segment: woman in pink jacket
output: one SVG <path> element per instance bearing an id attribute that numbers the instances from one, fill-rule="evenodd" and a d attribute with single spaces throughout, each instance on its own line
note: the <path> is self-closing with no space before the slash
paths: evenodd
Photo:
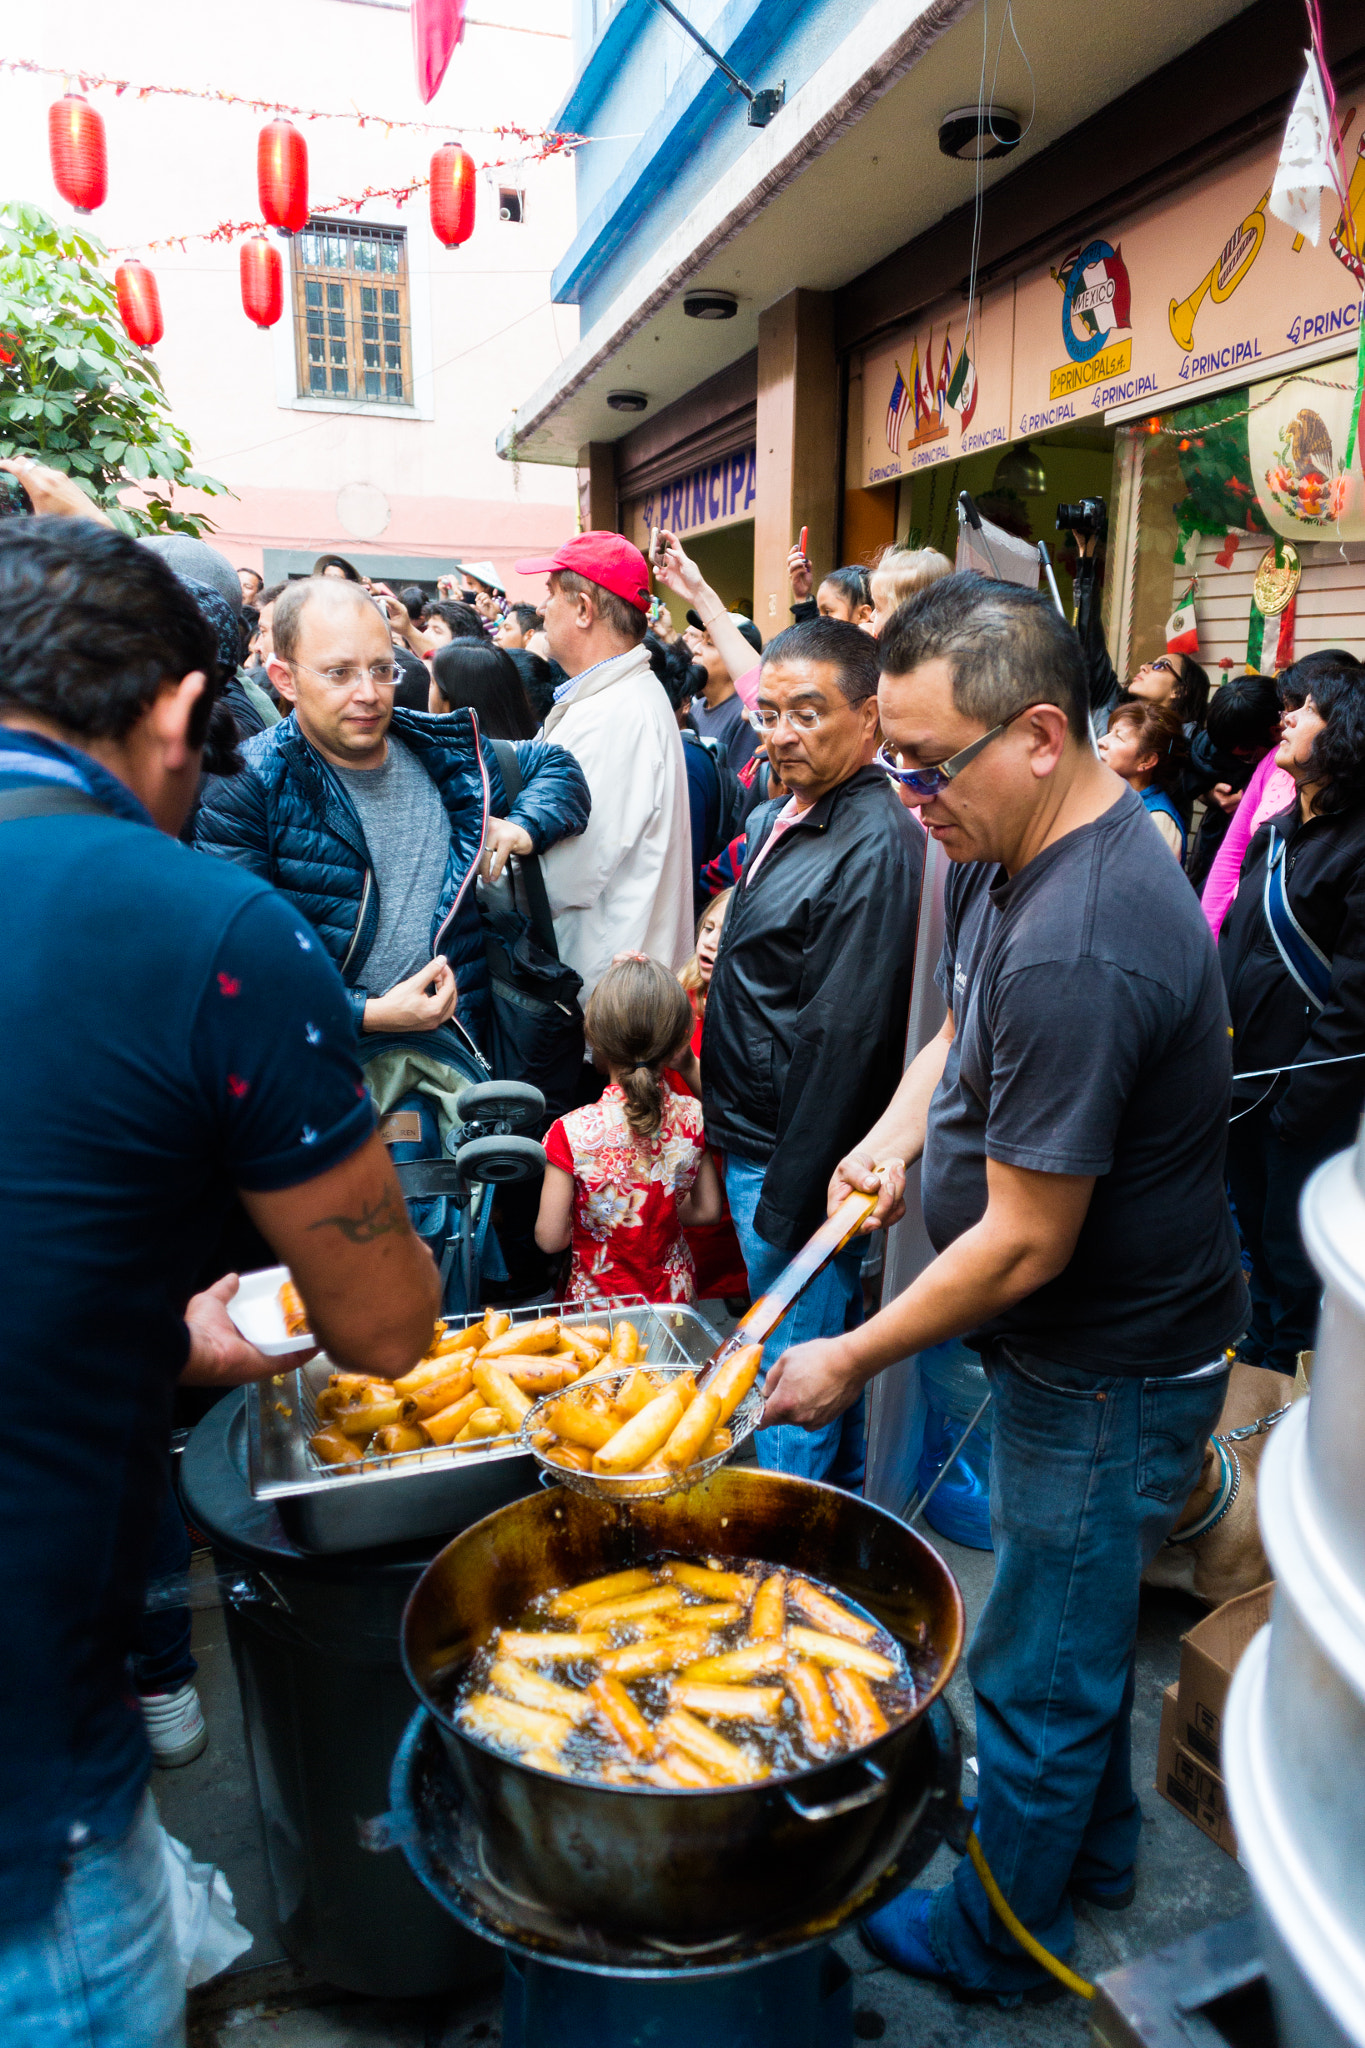
<path id="1" fill-rule="evenodd" d="M 1274 742 L 1254 771 L 1214 859 L 1201 896 L 1202 907 L 1216 942 L 1224 919 L 1237 893 L 1238 882 L 1247 847 L 1262 823 L 1286 809 L 1296 798 L 1296 786 L 1289 772 L 1276 766 Z M 1315 651 L 1287 669 L 1277 678 L 1282 711 L 1300 708 L 1310 691 L 1314 674 L 1357 665 L 1356 657 L 1341 649 Z"/>

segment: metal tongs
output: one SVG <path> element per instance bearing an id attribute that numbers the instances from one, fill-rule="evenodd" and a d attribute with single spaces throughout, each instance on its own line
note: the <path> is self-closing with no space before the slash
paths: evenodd
<path id="1" fill-rule="evenodd" d="M 881 1190 L 871 1193 L 851 1193 L 814 1233 L 779 1276 L 771 1288 L 754 1302 L 729 1336 L 722 1341 L 696 1373 L 697 1389 L 703 1391 L 711 1375 L 740 1349 L 765 1341 L 808 1285 L 855 1236 L 880 1199 Z"/>
<path id="2" fill-rule="evenodd" d="M 760 1388 L 751 1385 L 729 1416 L 730 1441 L 725 1448 L 678 1468 L 607 1474 L 564 1463 L 547 1454 L 537 1439 L 541 1424 L 561 1397 L 557 1392 L 541 1397 L 522 1424 L 522 1440 L 541 1466 L 546 1479 L 586 1495 L 615 1500 L 658 1498 L 689 1489 L 711 1474 L 762 1421 L 763 1400 Z M 699 1395 L 716 1373 L 742 1350 L 762 1344 L 813 1279 L 856 1234 L 879 1200 L 881 1192 L 853 1194 L 821 1225 L 774 1283 L 695 1371 L 696 1390 Z M 603 1365 L 589 1377 L 594 1381 L 625 1376 L 635 1368 L 614 1369 Z M 654 1367 L 674 1378 L 690 1368 Z"/>

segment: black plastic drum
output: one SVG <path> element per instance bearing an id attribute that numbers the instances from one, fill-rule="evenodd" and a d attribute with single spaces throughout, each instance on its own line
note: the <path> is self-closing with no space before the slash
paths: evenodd
<path id="1" fill-rule="evenodd" d="M 313 1556 L 293 1545 L 273 1508 L 252 1498 L 246 1481 L 245 1396 L 239 1391 L 220 1402 L 194 1430 L 182 1458 L 181 1479 L 186 1514 L 212 1541 L 220 1572 L 235 1578 L 224 1602 L 279 1928 L 291 1957 L 327 1982 L 372 1997 L 418 1997 L 443 1993 L 492 1975 L 500 1959 L 437 1906 L 400 1858 L 369 1855 L 359 1846 L 358 1825 L 386 1808 L 391 1761 L 413 1707 L 400 1661 L 400 1624 L 406 1598 L 443 1538 L 396 1550 Z"/>

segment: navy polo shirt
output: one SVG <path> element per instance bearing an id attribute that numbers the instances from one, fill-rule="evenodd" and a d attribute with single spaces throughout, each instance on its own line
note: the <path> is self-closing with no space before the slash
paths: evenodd
<path id="1" fill-rule="evenodd" d="M 0 1603 L 7 1645 L 0 1663 L 0 1925 L 36 1920 L 51 1911 L 71 1848 L 122 1833 L 134 1815 L 151 1761 L 127 1666 L 158 1506 L 166 1486 L 172 1390 L 189 1353 L 182 1311 L 236 1189 L 270 1191 L 311 1180 L 356 1150 L 374 1127 L 344 987 L 308 924 L 268 884 L 166 837 L 123 786 L 79 752 L 0 728 L 0 789 L 77 782 L 115 813 L 0 821 L 5 883 L 0 895 L 0 1135 L 5 1169 L 0 1181 L 0 1353 L 5 1363 L 4 1426 L 0 1431 Z"/>

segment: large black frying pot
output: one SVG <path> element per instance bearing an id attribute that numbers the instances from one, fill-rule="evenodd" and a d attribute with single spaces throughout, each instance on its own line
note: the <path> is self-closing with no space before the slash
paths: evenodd
<path id="1" fill-rule="evenodd" d="M 403 1622 L 403 1655 L 409 1680 L 434 1717 L 504 1884 L 587 1922 L 686 1941 L 748 1928 L 846 1896 L 857 1880 L 870 1885 L 889 1867 L 921 1816 L 935 1762 L 921 1712 L 942 1691 L 962 1652 L 965 1616 L 956 1583 L 936 1552 L 891 1514 L 837 1489 L 752 1467 L 724 1467 L 702 1486 L 666 1499 L 615 1505 L 557 1487 L 504 1507 L 456 1537 L 428 1566 L 409 1598 Z M 906 1646 L 919 1690 L 919 1713 L 849 1757 L 760 1785 L 670 1793 L 606 1785 L 541 1772 L 466 1735 L 453 1725 L 446 1705 L 463 1668 L 490 1635 L 545 1590 L 633 1566 L 660 1552 L 763 1560 L 816 1576 L 861 1602 Z"/>

